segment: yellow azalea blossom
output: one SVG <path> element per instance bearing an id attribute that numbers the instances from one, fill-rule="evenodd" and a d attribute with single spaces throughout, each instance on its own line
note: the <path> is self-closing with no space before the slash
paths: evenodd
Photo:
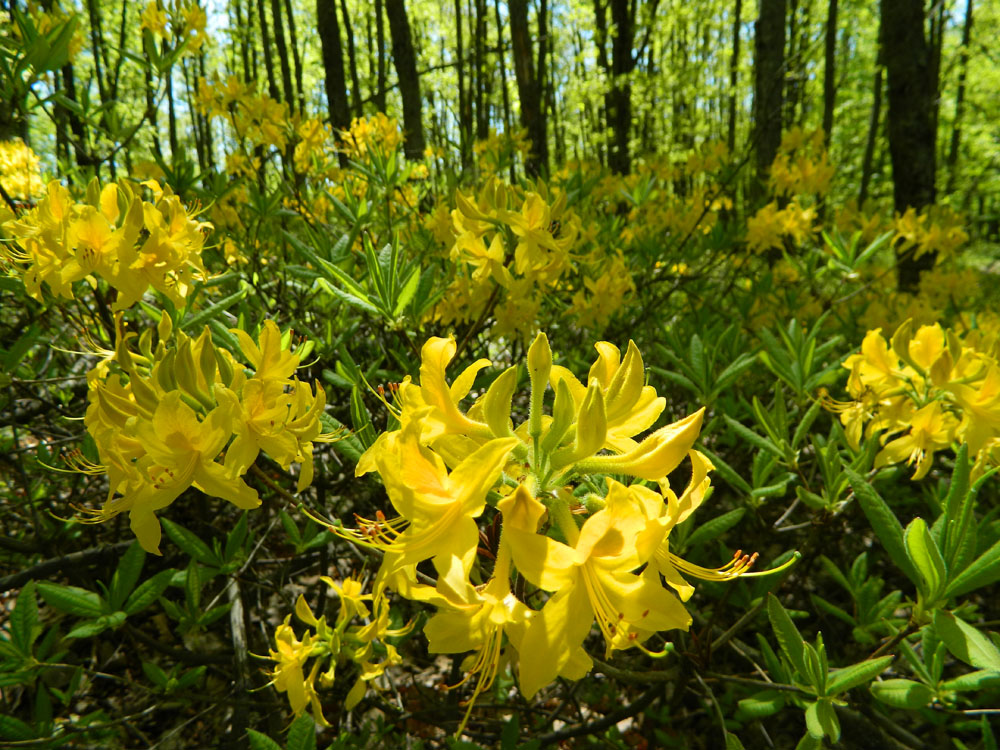
<path id="1" fill-rule="evenodd" d="M 912 479 L 922 479 L 931 467 L 934 451 L 949 447 L 959 422 L 953 415 L 944 411 L 939 401 L 934 401 L 915 412 L 909 422 L 910 429 L 909 433 L 887 443 L 881 452 L 875 457 L 875 466 L 879 467 L 904 461 L 909 465 L 917 464 Z"/>
<path id="2" fill-rule="evenodd" d="M 446 569 L 452 557 L 459 559 L 466 572 L 471 568 L 478 542 L 478 530 L 475 520 L 483 511 L 487 493 L 499 478 L 509 453 L 519 441 L 515 438 L 493 439 L 472 453 L 449 473 L 442 459 L 420 443 L 420 416 L 405 423 L 402 430 L 387 435 L 369 449 L 370 459 L 383 478 L 389 499 L 401 518 L 387 522 L 366 522 L 358 531 L 340 531 L 354 541 L 386 552 L 382 575 L 387 576 L 399 568 L 431 558 L 439 571 Z M 359 474 L 364 466 L 359 463 Z"/>
<path id="3" fill-rule="evenodd" d="M 241 509 L 251 509 L 261 505 L 257 493 L 240 479 L 229 474 L 222 465 L 214 462 L 231 435 L 228 423 L 229 418 L 220 407 L 214 410 L 203 421 L 199 421 L 193 409 L 182 401 L 180 391 L 171 391 L 158 405 L 151 421 L 140 423 L 137 428 L 137 438 L 146 450 L 149 458 L 144 479 L 138 486 L 130 487 L 123 496 L 111 500 L 101 512 L 106 517 L 128 510 L 130 514 L 130 526 L 145 551 L 158 554 L 161 531 L 154 512 L 168 506 L 188 487 L 193 486 L 206 494 L 226 499 Z"/>
<path id="4" fill-rule="evenodd" d="M 516 568 L 530 583 L 555 594 L 531 621 L 520 648 L 520 682 L 522 691 L 529 699 L 558 675 L 588 634 L 596 619 L 609 651 L 637 646 L 652 632 L 676 628 L 687 629 L 692 620 L 677 598 L 652 579 L 633 572 L 648 560 L 667 531 L 661 524 L 650 524 L 625 486 L 610 480 L 606 507 L 588 518 L 568 545 L 535 533 L 530 524 L 519 523 L 514 519 L 538 517 L 544 508 L 523 486 L 498 504 L 506 520 L 504 532 L 509 539 Z"/>
<path id="5" fill-rule="evenodd" d="M 315 688 L 315 683 L 321 661 L 317 660 L 313 665 L 307 677 L 304 672 L 305 663 L 313 655 L 314 643 L 310 634 L 304 634 L 302 641 L 298 640 L 290 623 L 291 615 L 288 615 L 283 624 L 278 626 L 275 632 L 275 650 L 270 651 L 270 658 L 278 663 L 272 673 L 272 683 L 278 691 L 287 693 L 292 710 L 298 717 L 311 705 L 314 719 L 323 726 L 329 726 L 322 712 L 322 706 Z"/>

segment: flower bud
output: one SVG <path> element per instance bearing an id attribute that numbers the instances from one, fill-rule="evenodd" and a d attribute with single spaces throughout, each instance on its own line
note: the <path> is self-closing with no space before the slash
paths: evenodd
<path id="1" fill-rule="evenodd" d="M 510 419 L 513 393 L 517 385 L 518 368 L 516 365 L 509 368 L 496 378 L 487 391 L 483 399 L 482 407 L 483 415 L 494 436 L 499 437 L 506 437 L 512 434 Z"/>

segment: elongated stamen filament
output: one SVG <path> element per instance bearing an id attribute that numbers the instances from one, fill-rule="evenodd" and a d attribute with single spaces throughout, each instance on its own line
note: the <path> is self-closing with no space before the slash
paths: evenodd
<path id="1" fill-rule="evenodd" d="M 779 567 L 763 571 L 749 572 L 751 568 L 758 558 L 758 552 L 751 555 L 743 554 L 742 550 L 737 550 L 730 561 L 726 564 L 718 568 L 710 569 L 691 563 L 669 552 L 669 561 L 680 571 L 689 575 L 703 580 L 718 581 L 729 580 L 741 577 L 756 577 L 774 574 L 788 568 L 799 559 L 800 555 L 797 551 L 794 556 Z"/>

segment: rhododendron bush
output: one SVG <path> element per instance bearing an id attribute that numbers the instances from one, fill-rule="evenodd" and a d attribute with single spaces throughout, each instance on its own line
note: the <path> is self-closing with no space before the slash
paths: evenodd
<path id="1" fill-rule="evenodd" d="M 535 747 L 992 747 L 1000 686 L 1000 484 L 1000 288 L 963 214 L 945 205 L 895 212 L 882 200 L 848 201 L 832 189 L 838 172 L 822 130 L 788 128 L 755 203 L 739 187 L 746 159 L 717 140 L 699 140 L 682 156 L 638 158 L 625 176 L 587 159 L 562 160 L 541 178 L 523 176 L 531 145 L 524 132 L 487 133 L 457 171 L 442 150 L 404 157 L 405 130 L 385 112 L 354 118 L 345 130 L 242 79 L 193 73 L 210 31 L 198 3 L 150 3 L 140 11 L 149 80 L 184 65 L 194 114 L 219 138 L 220 171 L 196 176 L 156 156 L 83 175 L 17 138 L 0 142 L 0 409 L 0 593 L 0 744 L 16 747 Z M 80 42 L 66 18 L 31 12 L 68 56 Z M 898 283 L 899 258 L 932 260 L 915 286 Z"/>

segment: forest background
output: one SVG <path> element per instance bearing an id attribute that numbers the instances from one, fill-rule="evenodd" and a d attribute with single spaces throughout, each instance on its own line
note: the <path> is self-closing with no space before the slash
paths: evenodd
<path id="1" fill-rule="evenodd" d="M 405 0 L 3 1 L 0 44 L 0 742 L 16 747 L 530 747 L 995 748 L 1000 682 L 1000 494 L 1000 282 L 999 4 L 969 0 L 777 0 L 409 1 Z"/>

